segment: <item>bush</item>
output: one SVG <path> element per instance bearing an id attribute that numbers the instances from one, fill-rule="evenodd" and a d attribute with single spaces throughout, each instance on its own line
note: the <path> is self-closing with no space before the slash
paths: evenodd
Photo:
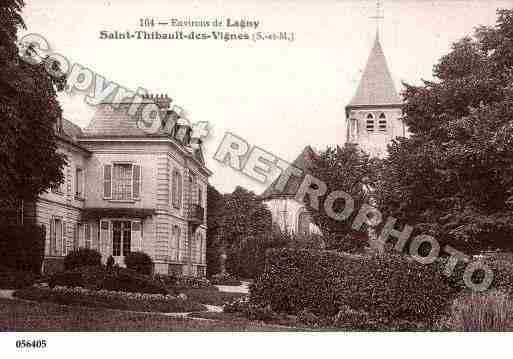
<path id="1" fill-rule="evenodd" d="M 97 266 L 77 268 L 73 270 L 56 273 L 50 277 L 48 285 L 52 288 L 56 286 L 77 287 L 81 287 L 96 290 L 106 289 L 105 290 L 139 293 L 162 294 L 169 293 L 163 283 L 150 277 L 140 274 L 132 270 L 123 268 L 114 268 L 108 271 L 105 267 Z"/>
<path id="2" fill-rule="evenodd" d="M 19 289 L 31 286 L 35 283 L 39 276 L 31 272 L 19 271 L 7 268 L 0 268 L 0 289 Z"/>
<path id="3" fill-rule="evenodd" d="M 457 298 L 452 305 L 449 318 L 444 322 L 444 329 L 459 331 L 509 331 L 513 329 L 513 304 L 506 294 L 496 290 L 485 293 L 469 293 Z"/>
<path id="4" fill-rule="evenodd" d="M 175 288 L 178 289 L 187 289 L 196 288 L 194 289 L 203 288 L 207 288 L 211 286 L 212 285 L 210 281 L 206 278 L 202 277 L 180 276 L 176 276 L 178 277 L 174 277 L 175 281 Z M 169 279 L 170 282 L 173 279 Z"/>
<path id="5" fill-rule="evenodd" d="M 80 248 L 73 251 L 66 255 L 64 259 L 64 266 L 65 270 L 70 270 L 84 266 L 101 266 L 101 254 L 97 251 L 93 249 L 84 248 Z"/>
<path id="6" fill-rule="evenodd" d="M 436 266 L 420 264 L 404 256 L 389 254 L 385 256 L 357 256 L 328 251 L 279 249 L 268 252 L 268 261 L 265 272 L 250 288 L 250 301 L 256 304 L 269 305 L 275 311 L 296 314 L 307 308 L 318 316 L 329 317 L 339 313 L 339 309 L 345 306 L 356 308 L 367 313 L 373 318 L 380 318 L 388 320 L 432 321 L 447 308 L 456 294 L 455 290 L 448 285 Z"/>
<path id="7" fill-rule="evenodd" d="M 271 231 L 258 234 L 259 235 L 249 236 L 237 241 L 228 249 L 226 267 L 229 272 L 241 278 L 255 278 L 261 275 L 265 268 L 265 262 L 266 252 L 271 249 L 283 248 L 302 249 L 323 249 L 325 244 L 321 236 L 314 234 L 304 235 L 300 234 L 283 232 L 278 228 L 273 228 Z"/>
<path id="8" fill-rule="evenodd" d="M 247 297 L 242 297 L 227 303 L 223 306 L 223 313 L 240 313 L 245 317 L 251 320 L 271 321 L 275 321 L 281 318 L 281 316 L 273 311 L 270 305 L 265 305 L 255 304 L 249 302 Z"/>
<path id="9" fill-rule="evenodd" d="M 124 259 L 126 267 L 135 271 L 142 274 L 151 275 L 153 272 L 153 262 L 150 256 L 143 252 L 130 252 Z"/>
<path id="10" fill-rule="evenodd" d="M 35 273 L 40 274 L 44 255 L 44 241 L 45 235 L 42 226 L 24 224 L 26 225 L 4 225 L 0 226 L 0 258 L 2 258 L 2 266 L 15 270 Z"/>

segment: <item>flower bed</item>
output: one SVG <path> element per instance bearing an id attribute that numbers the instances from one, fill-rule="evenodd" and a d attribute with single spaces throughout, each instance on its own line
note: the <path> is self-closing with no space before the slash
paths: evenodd
<path id="1" fill-rule="evenodd" d="M 125 268 L 114 268 L 110 269 L 100 266 L 88 266 L 57 273 L 51 276 L 49 280 L 49 286 L 82 287 L 98 291 L 102 289 L 110 291 L 130 292 L 134 292 L 154 294 L 169 294 L 163 282 L 153 278 Z"/>
<path id="2" fill-rule="evenodd" d="M 43 302 L 50 302 L 59 304 L 74 305 L 138 311 L 155 312 L 183 312 L 202 311 L 207 309 L 204 306 L 196 302 L 167 294 L 136 293 L 104 290 L 95 290 L 79 287 L 72 288 L 60 286 L 56 286 L 53 288 L 48 288 L 40 286 L 23 289 L 15 292 L 15 296 L 19 298 L 33 300 Z"/>

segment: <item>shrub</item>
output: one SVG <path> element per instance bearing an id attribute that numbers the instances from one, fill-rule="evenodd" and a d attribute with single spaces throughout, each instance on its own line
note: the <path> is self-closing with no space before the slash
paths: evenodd
<path id="1" fill-rule="evenodd" d="M 496 290 L 484 293 L 467 293 L 457 298 L 452 305 L 449 317 L 444 324 L 445 329 L 460 331 L 509 331 L 513 329 L 513 304 L 506 294 Z"/>
<path id="2" fill-rule="evenodd" d="M 448 307 L 456 293 L 446 282 L 436 266 L 420 264 L 404 256 L 389 254 L 385 256 L 359 256 L 327 251 L 278 249 L 268 253 L 268 261 L 265 272 L 250 288 L 250 296 L 251 302 L 262 305 L 270 305 L 274 311 L 296 314 L 307 308 L 316 315 L 327 317 L 337 314 L 344 305 L 366 312 L 373 318 L 383 318 L 390 320 L 432 321 Z"/>
<path id="3" fill-rule="evenodd" d="M 212 285 L 210 281 L 206 278 L 202 277 L 180 276 L 177 276 L 175 281 L 175 288 L 180 289 L 203 288 L 207 288 L 211 286 Z"/>
<path id="4" fill-rule="evenodd" d="M 153 262 L 150 256 L 143 252 L 130 252 L 124 259 L 126 267 L 135 271 L 142 274 L 151 275 L 153 272 Z"/>
<path id="5" fill-rule="evenodd" d="M 331 318 L 331 326 L 339 329 L 356 330 L 366 330 L 373 329 L 369 322 L 370 321 L 368 313 L 360 310 L 356 310 L 346 305 L 342 306 L 337 314 Z"/>
<path id="6" fill-rule="evenodd" d="M 2 266 L 16 270 L 30 272 L 40 274 L 44 255 L 44 241 L 45 235 L 42 226 L 24 224 L 26 225 L 4 225 L 0 226 L 0 258 L 2 258 Z"/>
<path id="7" fill-rule="evenodd" d="M 38 278 L 37 275 L 31 272 L 21 271 L 11 269 L 7 268 L 0 268 L 0 289 L 18 289 L 30 286 L 34 284 Z"/>
<path id="8" fill-rule="evenodd" d="M 108 270 L 110 270 L 114 267 L 115 261 L 112 255 L 110 255 L 107 260 L 106 262 L 106 266 Z"/>
<path id="9" fill-rule="evenodd" d="M 305 308 L 298 313 L 297 318 L 297 319 L 299 323 L 307 325 L 309 327 L 317 327 L 322 325 L 319 317 L 313 313 L 307 308 Z"/>
<path id="10" fill-rule="evenodd" d="M 97 251 L 93 249 L 84 248 L 80 248 L 73 251 L 66 255 L 64 259 L 64 266 L 65 270 L 70 270 L 84 266 L 101 266 L 101 254 Z"/>
<path id="11" fill-rule="evenodd" d="M 56 273 L 51 276 L 48 283 L 50 287 L 60 286 L 73 287 L 81 287 L 95 290 L 99 290 L 103 289 L 107 290 L 139 293 L 162 294 L 169 293 L 163 283 L 150 277 L 138 273 L 132 270 L 124 268 L 114 268 L 108 271 L 105 267 L 91 266 L 77 268 L 73 270 Z"/>

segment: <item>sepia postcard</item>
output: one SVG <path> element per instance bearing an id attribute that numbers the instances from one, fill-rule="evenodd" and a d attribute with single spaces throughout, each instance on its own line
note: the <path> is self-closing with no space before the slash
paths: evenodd
<path id="1" fill-rule="evenodd" d="M 424 350 L 426 337 L 448 355 L 484 357 L 504 344 L 489 333 L 513 332 L 513 2 L 509 0 L 191 0 L 86 0 L 0 0 L 0 350 L 10 357 L 30 353 L 36 356 L 179 355 L 197 357 L 327 356 L 340 355 L 372 357 L 382 355 L 432 357 L 433 350 Z"/>

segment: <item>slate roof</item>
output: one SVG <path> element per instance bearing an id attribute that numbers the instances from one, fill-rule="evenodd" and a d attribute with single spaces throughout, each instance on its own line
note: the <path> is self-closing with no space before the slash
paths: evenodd
<path id="1" fill-rule="evenodd" d="M 133 103 L 121 103 L 114 106 L 110 103 L 102 103 L 96 106 L 96 110 L 88 126 L 82 130 L 81 138 L 115 138 L 138 137 L 170 137 L 169 133 L 164 130 L 159 118 L 158 130 L 154 132 L 148 132 L 139 127 L 138 122 L 142 117 L 142 110 L 143 106 L 139 106 L 139 109 L 133 116 L 129 114 L 129 110 Z M 186 146 L 176 141 L 175 142 L 202 164 L 205 164 L 202 152 L 202 148 L 201 144 L 197 147 Z M 167 107 L 159 105 L 161 117 L 166 118 L 169 110 Z M 152 98 L 144 100 L 142 103 L 155 103 Z M 171 112 L 168 116 L 178 116 L 175 112 Z"/>
<path id="2" fill-rule="evenodd" d="M 367 105 L 380 105 L 401 104 L 402 102 L 395 88 L 395 86 L 388 68 L 387 62 L 379 40 L 379 34 L 376 32 L 376 38 L 368 59 L 359 84 L 354 96 L 347 106 L 348 107 Z"/>
<path id="3" fill-rule="evenodd" d="M 316 159 L 319 157 L 310 146 L 306 146 L 301 153 L 289 167 L 290 168 L 292 166 L 302 171 L 303 175 L 301 176 L 297 176 L 291 175 L 287 183 L 282 191 L 279 191 L 275 186 L 284 175 L 283 173 L 275 179 L 271 185 L 259 196 L 264 200 L 279 197 L 294 197 L 303 179 L 306 174 L 311 174 L 314 168 Z"/>
<path id="4" fill-rule="evenodd" d="M 156 134 L 151 134 L 138 127 L 137 123 L 140 118 L 141 120 L 141 113 L 140 109 L 134 116 L 129 116 L 130 103 L 125 103 L 119 104 L 117 108 L 109 103 L 103 103 L 96 106 L 96 110 L 91 121 L 83 131 L 83 137 L 145 137 L 164 136 L 163 132 L 159 130 Z"/>

